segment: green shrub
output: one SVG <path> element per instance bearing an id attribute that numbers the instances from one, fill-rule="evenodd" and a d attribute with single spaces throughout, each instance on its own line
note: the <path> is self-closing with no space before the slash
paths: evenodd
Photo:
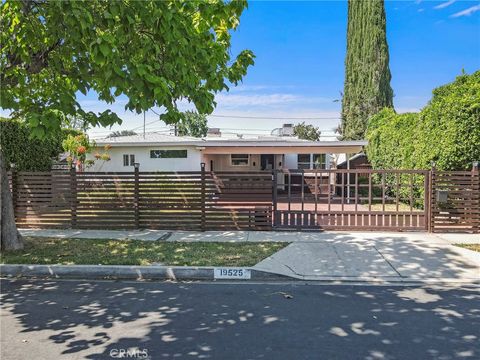
<path id="1" fill-rule="evenodd" d="M 436 163 L 437 168 L 443 170 L 455 170 L 470 169 L 473 161 L 480 161 L 480 70 L 471 75 L 461 75 L 453 82 L 435 89 L 431 101 L 418 113 L 397 114 L 391 109 L 384 109 L 369 120 L 366 137 L 369 142 L 367 149 L 367 155 L 374 169 L 430 169 L 432 161 Z"/>
<path id="2" fill-rule="evenodd" d="M 19 120 L 0 118 L 0 145 L 8 168 L 12 162 L 15 164 L 17 169 L 23 171 L 45 171 L 50 170 L 53 161 L 59 154 L 63 153 L 62 142 L 69 134 L 78 134 L 79 132 L 75 130 L 63 130 L 58 134 L 53 134 L 42 140 L 36 138 L 32 138 L 28 126 Z"/>

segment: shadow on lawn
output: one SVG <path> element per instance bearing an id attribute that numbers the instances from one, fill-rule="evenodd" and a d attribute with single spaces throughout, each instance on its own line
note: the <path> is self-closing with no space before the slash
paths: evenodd
<path id="1" fill-rule="evenodd" d="M 3 355 L 22 349 L 35 352 L 35 348 L 28 349 L 28 344 L 41 344 L 42 350 L 68 358 L 72 355 L 89 359 L 112 359 L 111 354 L 120 349 L 146 349 L 151 359 L 193 358 L 228 359 L 301 359 L 312 358 L 333 359 L 426 359 L 477 358 L 480 354 L 478 335 L 480 313 L 478 306 L 480 296 L 475 289 L 460 289 L 408 287 L 328 286 L 238 284 L 193 284 L 57 281 L 16 281 L 3 281 L 2 306 L 5 314 L 11 314 L 20 326 L 22 334 L 12 336 L 12 342 L 5 338 L 8 324 L 4 316 L 2 328 Z M 22 338 L 33 339 L 26 344 L 18 344 Z"/>

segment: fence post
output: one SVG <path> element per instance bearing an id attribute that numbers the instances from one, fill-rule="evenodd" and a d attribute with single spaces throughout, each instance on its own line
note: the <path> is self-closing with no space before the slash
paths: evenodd
<path id="1" fill-rule="evenodd" d="M 424 175 L 424 205 L 425 223 L 425 227 L 427 232 L 432 232 L 430 218 L 431 220 L 431 208 L 432 210 L 431 195 L 432 192 L 431 187 L 431 170 L 428 170 Z"/>
<path id="2" fill-rule="evenodd" d="M 433 207 L 435 195 L 434 193 L 435 189 L 434 182 L 436 167 L 436 166 L 435 162 L 432 162 L 430 171 L 429 172 L 429 203 L 428 222 L 429 220 L 428 228 L 428 232 L 432 233 L 434 231 L 433 212 Z M 436 199 L 435 202 L 436 204 Z"/>
<path id="3" fill-rule="evenodd" d="M 140 220 L 139 197 L 140 193 L 139 182 L 139 163 L 134 163 L 134 216 L 135 228 L 139 230 L 140 224 Z"/>
<path id="4" fill-rule="evenodd" d="M 472 190 L 477 189 L 480 193 L 480 182 L 479 163 L 478 161 L 474 161 L 472 165 Z M 472 216 L 474 216 L 473 214 L 477 213 L 477 219 L 476 224 L 474 220 L 473 230 L 474 233 L 480 232 L 480 199 L 477 199 L 477 205 L 476 209 L 474 208 L 472 212 Z M 471 194 L 475 194 L 474 190 Z"/>
<path id="5" fill-rule="evenodd" d="M 272 200 L 273 204 L 272 205 L 273 211 L 272 218 L 273 222 L 273 226 L 276 226 L 278 223 L 276 214 L 277 212 L 277 201 L 278 181 L 278 175 L 277 170 L 274 169 L 273 172 L 272 178 L 273 182 L 272 187 Z"/>
<path id="6" fill-rule="evenodd" d="M 205 231 L 206 225 L 206 180 L 205 167 L 205 163 L 202 162 L 201 165 L 201 225 L 201 231 Z"/>
<path id="7" fill-rule="evenodd" d="M 13 209 L 15 220 L 16 218 L 17 208 L 18 188 L 17 171 L 16 167 L 14 163 L 12 163 L 11 166 L 11 183 L 12 199 Z"/>
<path id="8" fill-rule="evenodd" d="M 76 170 L 75 165 L 72 165 L 70 169 L 70 185 L 71 207 L 71 228 L 75 228 L 77 224 L 77 187 Z"/>

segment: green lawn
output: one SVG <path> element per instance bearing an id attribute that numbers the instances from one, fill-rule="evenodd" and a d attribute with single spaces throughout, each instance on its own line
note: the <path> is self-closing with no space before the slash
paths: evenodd
<path id="1" fill-rule="evenodd" d="M 194 243 L 129 240 L 78 239 L 35 238 L 31 237 L 26 239 L 25 249 L 0 255 L 0 263 L 5 264 L 92 264 L 115 265 L 150 265 L 156 263 L 167 265 L 192 266 L 252 266 L 287 245 L 287 243 L 238 243 L 198 242 Z"/>
<path id="2" fill-rule="evenodd" d="M 480 252 L 480 244 L 458 244 L 457 246 L 469 249 L 475 251 Z"/>

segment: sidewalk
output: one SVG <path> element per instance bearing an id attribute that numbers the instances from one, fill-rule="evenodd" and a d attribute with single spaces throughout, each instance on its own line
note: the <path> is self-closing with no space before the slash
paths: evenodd
<path id="1" fill-rule="evenodd" d="M 35 230 L 25 229 L 20 232 L 27 236 L 42 236 L 66 238 L 90 238 L 125 239 L 193 242 L 198 241 L 237 242 L 260 242 L 264 241 L 291 242 L 288 246 L 257 264 L 253 269 L 304 280 L 406 282 L 480 282 L 480 253 L 454 246 L 453 243 L 469 243 L 480 244 L 480 235 L 476 234 L 384 233 L 336 232 L 268 232 L 254 231 L 250 232 L 234 231 L 187 232 L 183 231 L 174 232 L 154 230 L 134 231 L 80 230 Z"/>

